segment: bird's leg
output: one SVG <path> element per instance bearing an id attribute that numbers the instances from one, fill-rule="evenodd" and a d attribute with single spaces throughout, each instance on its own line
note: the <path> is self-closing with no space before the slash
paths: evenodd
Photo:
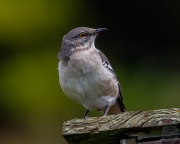
<path id="1" fill-rule="evenodd" d="M 83 117 L 83 119 L 86 118 L 87 113 L 88 115 L 89 110 L 87 108 L 86 111 Z"/>
<path id="2" fill-rule="evenodd" d="M 110 107 L 111 106 L 107 105 L 104 112 L 104 115 L 105 117 L 107 113 Z"/>

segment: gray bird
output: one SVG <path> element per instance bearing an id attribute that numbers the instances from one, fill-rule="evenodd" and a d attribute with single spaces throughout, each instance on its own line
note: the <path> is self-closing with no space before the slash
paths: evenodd
<path id="1" fill-rule="evenodd" d="M 60 61 L 58 67 L 60 84 L 63 91 L 68 97 L 74 101 L 82 105 L 87 109 L 83 117 L 84 119 L 89 111 L 90 110 L 94 110 L 96 109 L 104 112 L 104 116 L 109 115 L 120 113 L 126 111 L 125 104 L 124 106 L 123 99 L 122 90 L 120 84 L 117 79 L 116 75 L 111 66 L 106 56 L 98 49 L 94 45 L 96 37 L 101 31 L 107 30 L 107 28 L 98 28 L 96 29 L 84 27 L 79 27 L 72 30 L 65 35 L 64 35 L 60 51 L 58 54 L 58 58 Z"/>

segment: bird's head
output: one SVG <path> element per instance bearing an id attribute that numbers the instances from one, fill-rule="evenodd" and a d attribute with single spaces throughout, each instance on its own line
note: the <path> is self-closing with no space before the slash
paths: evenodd
<path id="1" fill-rule="evenodd" d="M 63 40 L 61 46 L 60 52 L 58 54 L 58 59 L 68 59 L 71 54 L 77 51 L 87 49 L 94 48 L 94 44 L 96 36 L 102 31 L 107 30 L 109 29 L 105 28 L 98 28 L 96 29 L 84 27 L 79 27 L 69 31 L 65 36 L 64 34 Z"/>
<path id="2" fill-rule="evenodd" d="M 96 29 L 84 27 L 80 27 L 76 28 L 70 31 L 63 37 L 63 41 L 66 41 L 72 44 L 77 48 L 82 47 L 94 46 L 94 42 L 97 35 L 102 31 L 107 30 L 107 28 L 98 28 Z"/>

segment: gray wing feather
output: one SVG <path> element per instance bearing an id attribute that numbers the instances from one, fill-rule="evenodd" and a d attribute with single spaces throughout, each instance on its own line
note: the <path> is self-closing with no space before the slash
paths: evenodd
<path id="1" fill-rule="evenodd" d="M 116 79 L 117 79 L 116 75 L 114 71 L 111 66 L 109 61 L 102 51 L 98 50 L 99 52 L 99 54 L 102 60 L 102 64 L 111 71 L 114 75 Z M 119 91 L 119 95 L 118 100 L 120 108 L 122 111 L 122 112 L 126 111 L 126 108 L 124 104 L 123 99 L 122 89 L 120 83 L 118 83 Z"/>
<path id="2" fill-rule="evenodd" d="M 114 71 L 111 66 L 109 61 L 102 51 L 98 50 L 99 52 L 99 54 L 102 60 L 102 64 L 107 68 L 116 76 L 115 72 Z"/>

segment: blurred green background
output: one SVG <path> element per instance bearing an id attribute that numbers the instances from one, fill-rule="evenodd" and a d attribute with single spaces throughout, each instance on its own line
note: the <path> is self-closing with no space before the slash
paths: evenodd
<path id="1" fill-rule="evenodd" d="M 179 19 L 180 15 L 180 1 L 161 0 L 157 1 L 153 0 L 128 1 L 123 0 L 114 2 L 98 0 L 84 1 L 85 0 L 74 1 L 68 0 L 64 1 L 60 0 L 29 0 L 25 1 L 19 0 L 0 0 L 0 144 L 67 144 L 62 136 L 62 125 L 64 121 L 75 118 L 81 118 L 86 110 L 83 107 L 67 98 L 60 89 L 57 67 L 58 61 L 56 56 L 59 51 L 63 35 L 73 28 L 83 26 L 95 28 L 105 27 L 110 30 L 101 34 L 96 41 L 96 46 L 104 52 L 110 60 L 111 64 L 115 71 L 122 86 L 126 106 L 129 111 L 140 110 L 145 110 L 180 107 L 180 44 L 179 40 L 180 36 L 180 23 Z M 101 116 L 102 114 L 94 111 L 89 114 L 91 116 Z"/>

